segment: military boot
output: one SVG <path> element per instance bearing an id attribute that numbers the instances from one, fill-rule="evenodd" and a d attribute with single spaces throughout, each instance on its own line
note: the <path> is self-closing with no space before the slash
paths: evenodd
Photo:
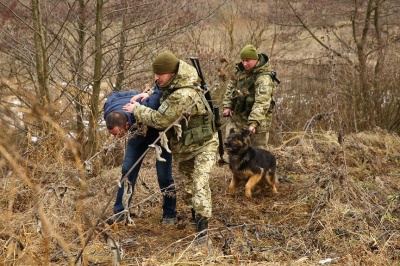
<path id="1" fill-rule="evenodd" d="M 189 224 L 194 225 L 195 227 L 196 223 L 197 225 L 196 218 L 195 212 L 193 208 L 191 208 L 191 213 L 192 215 L 190 221 L 189 219 Z"/>
<path id="2" fill-rule="evenodd" d="M 207 235 L 207 232 L 204 230 L 208 229 L 208 218 L 200 215 L 196 215 L 196 232 L 199 233 L 201 233 L 195 238 L 198 239 L 202 238 Z"/>

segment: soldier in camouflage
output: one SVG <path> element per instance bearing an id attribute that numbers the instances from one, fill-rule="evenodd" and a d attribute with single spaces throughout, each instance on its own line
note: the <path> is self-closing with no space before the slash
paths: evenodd
<path id="1" fill-rule="evenodd" d="M 205 235 L 204 229 L 208 229 L 208 221 L 212 214 L 211 192 L 209 182 L 211 170 L 215 164 L 218 145 L 218 136 L 214 123 L 214 117 L 201 89 L 198 85 L 198 75 L 194 67 L 179 59 L 169 51 L 158 54 L 152 64 L 156 82 L 163 93 L 161 100 L 161 105 L 156 111 L 134 102 L 127 104 L 123 109 L 134 114 L 137 120 L 151 127 L 164 131 L 181 117 L 183 113 L 190 114 L 190 117 L 179 121 L 182 131 L 181 138 L 174 129 L 170 129 L 167 134 L 170 143 L 174 161 L 178 162 L 179 173 L 184 176 L 185 202 L 188 207 L 192 209 L 192 213 L 196 226 L 197 232 L 201 232 L 200 237 Z"/>
<path id="2" fill-rule="evenodd" d="M 241 62 L 236 65 L 236 71 L 235 75 L 229 82 L 224 96 L 223 105 L 223 116 L 232 118 L 227 122 L 226 132 L 228 135 L 231 128 L 239 130 L 247 127 L 252 134 L 251 139 L 253 147 L 266 149 L 269 137 L 269 131 L 271 126 L 274 104 L 273 95 L 275 88 L 272 77 L 268 56 L 264 54 L 258 54 L 256 48 L 252 45 L 247 45 L 240 51 Z"/>

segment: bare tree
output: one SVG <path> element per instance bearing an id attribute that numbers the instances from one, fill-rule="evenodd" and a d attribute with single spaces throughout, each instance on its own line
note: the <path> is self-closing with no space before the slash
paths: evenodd
<path id="1" fill-rule="evenodd" d="M 38 86 L 41 106 L 47 106 L 50 102 L 50 97 L 48 85 L 49 72 L 47 63 L 48 59 L 46 47 L 47 45 L 45 36 L 43 30 L 41 15 L 41 11 L 39 1 L 35 0 L 32 0 L 33 27 L 34 33 L 35 52 L 36 60 L 36 72 L 38 79 Z"/>
<path id="2" fill-rule="evenodd" d="M 102 46 L 103 24 L 103 0 L 97 0 L 96 10 L 96 14 L 95 41 L 95 52 L 93 80 L 93 89 L 90 101 L 89 129 L 88 136 L 88 140 L 85 158 L 90 158 L 97 152 L 98 146 L 98 133 L 97 135 L 98 123 L 97 123 L 99 112 L 99 101 L 100 87 L 103 73 L 102 71 L 102 67 L 103 51 Z"/>
<path id="3" fill-rule="evenodd" d="M 375 126 L 393 130 L 393 121 L 399 121 L 393 115 L 397 111 L 389 103 L 387 97 L 398 103 L 398 99 L 392 96 L 396 95 L 393 79 L 382 79 L 392 66 L 386 63 L 389 58 L 394 55 L 399 43 L 399 35 L 397 30 L 399 9 L 395 1 L 380 1 L 370 0 L 366 1 L 356 1 L 351 4 L 346 1 L 333 2 L 329 1 L 286 1 L 286 10 L 274 16 L 274 22 L 288 29 L 293 28 L 292 34 L 285 36 L 294 41 L 300 38 L 305 38 L 305 32 L 322 50 L 313 49 L 308 51 L 300 46 L 297 47 L 298 55 L 295 50 L 289 55 L 306 61 L 302 68 L 313 65 L 325 65 L 328 69 L 336 68 L 336 89 L 339 94 L 340 111 L 345 118 L 345 126 L 347 131 L 369 130 Z M 293 15 L 281 15 L 289 9 Z M 332 81 L 328 80 L 330 84 L 326 84 L 324 88 L 331 88 Z M 326 91 L 323 95 L 328 95 L 330 91 Z M 302 54 L 302 51 L 307 51 L 307 54 Z M 332 98 L 327 96 L 325 101 Z M 396 128 L 397 133 L 400 128 Z"/>
<path id="4" fill-rule="evenodd" d="M 210 16 L 224 1 L 193 3 L 182 1 L 171 3 L 165 0 L 159 0 L 154 2 L 126 0 L 121 2 L 108 1 L 99 6 L 99 2 L 91 0 L 77 0 L 52 4 L 31 0 L 31 6 L 24 6 L 20 3 L 11 2 L 2 4 L 7 10 L 4 22 L 4 27 L 0 30 L 0 34 L 5 37 L 0 47 L 0 52 L 8 54 L 9 64 L 13 64 L 24 70 L 25 76 L 20 69 L 13 67 L 12 77 L 20 80 L 20 87 L 38 87 L 38 99 L 52 108 L 46 113 L 54 114 L 54 118 L 63 123 L 65 127 L 81 146 L 79 149 L 83 160 L 90 159 L 99 149 L 97 137 L 91 134 L 98 134 L 98 125 L 101 119 L 102 101 L 111 90 L 142 89 L 152 76 L 149 70 L 149 61 L 161 49 L 175 49 L 171 42 L 178 36 Z M 95 6 L 101 9 L 102 16 L 88 16 L 94 13 L 100 15 L 100 11 L 95 9 Z M 35 42 L 32 42 L 26 32 L 31 32 Z M 35 21 L 33 28 L 25 21 Z M 70 119 L 73 113 L 76 119 Z M 101 18 L 102 22 L 96 21 Z"/>

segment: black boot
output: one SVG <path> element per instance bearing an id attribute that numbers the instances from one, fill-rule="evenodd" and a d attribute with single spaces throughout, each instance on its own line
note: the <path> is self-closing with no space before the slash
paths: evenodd
<path id="1" fill-rule="evenodd" d="M 197 224 L 196 219 L 196 217 L 195 212 L 193 208 L 191 208 L 191 213 L 192 215 L 190 221 L 189 219 L 189 224 L 194 225 L 196 225 Z"/>
<path id="2" fill-rule="evenodd" d="M 196 232 L 199 233 L 201 233 L 195 238 L 198 239 L 202 238 L 207 235 L 207 233 L 206 229 L 208 229 L 208 218 L 200 215 L 196 215 Z"/>

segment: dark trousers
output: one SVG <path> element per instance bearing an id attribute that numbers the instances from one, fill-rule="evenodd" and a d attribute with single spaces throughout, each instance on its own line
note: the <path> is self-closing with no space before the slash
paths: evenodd
<path id="1" fill-rule="evenodd" d="M 176 192 L 172 175 L 172 154 L 169 153 L 162 147 L 162 158 L 166 159 L 166 162 L 156 161 L 156 165 L 157 177 L 160 189 L 163 194 L 163 217 L 169 218 L 176 217 Z M 149 145 L 153 143 L 158 136 L 158 132 L 150 127 L 146 137 L 139 136 L 134 139 L 129 140 L 126 150 L 124 161 L 122 167 L 122 176 L 123 178 L 130 169 L 138 160 L 147 149 Z M 121 188 L 119 188 L 114 206 L 114 214 L 118 213 L 124 210 L 122 199 L 124 191 L 124 184 L 121 182 Z M 128 178 L 132 186 L 132 192 L 134 189 L 138 174 L 143 160 L 141 159 L 129 175 Z M 129 201 L 130 204 L 133 193 Z"/>

